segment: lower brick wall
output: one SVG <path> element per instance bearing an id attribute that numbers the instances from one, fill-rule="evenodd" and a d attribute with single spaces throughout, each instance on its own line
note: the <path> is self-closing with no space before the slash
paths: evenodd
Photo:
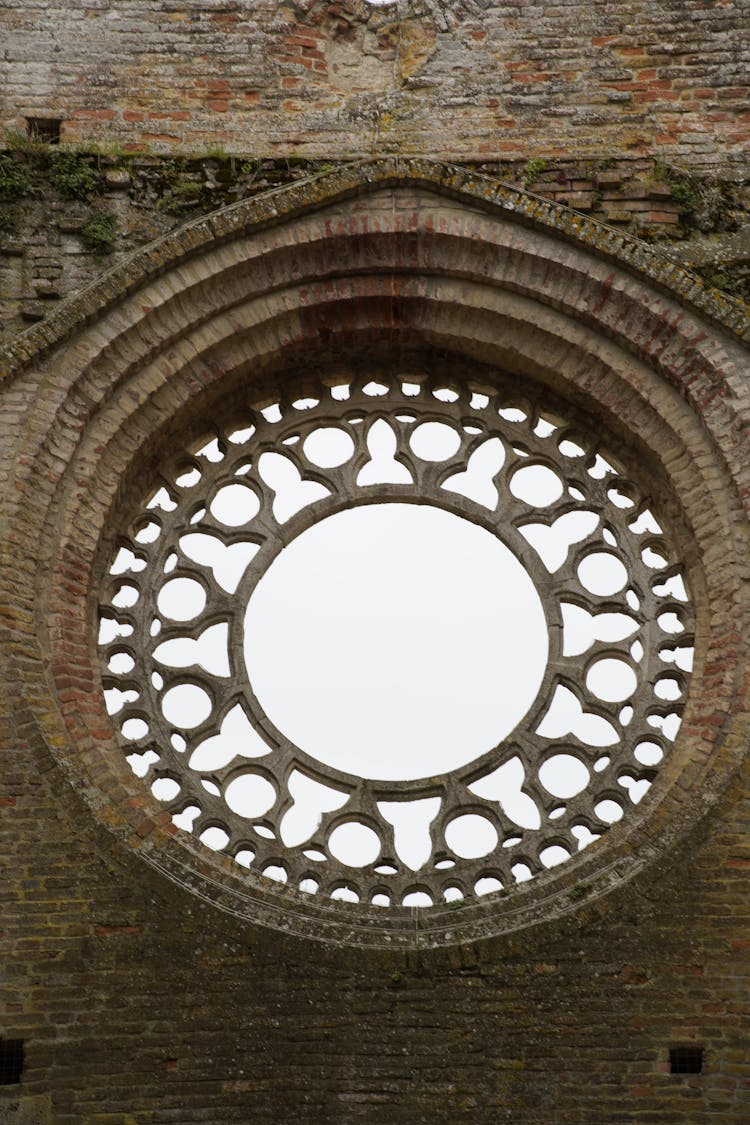
<path id="1" fill-rule="evenodd" d="M 746 1034 L 750 939 L 746 889 L 750 850 L 745 832 L 749 803 L 739 784 L 671 858 L 631 884 L 553 924 L 522 932 L 519 936 L 431 954 L 418 949 L 399 954 L 334 949 L 239 923 L 182 892 L 93 832 L 71 792 L 42 759 L 16 745 L 3 760 L 3 776 L 18 795 L 4 798 L 1 846 L 8 865 L 3 912 L 2 1035 L 26 1040 L 26 1065 L 21 1086 L 0 1088 L 0 1120 L 71 1123 L 244 1122 L 515 1122 L 745 1122 L 750 1115 L 750 1061 Z M 684 1042 L 705 1047 L 704 1074 L 669 1075 L 668 1048 Z"/>

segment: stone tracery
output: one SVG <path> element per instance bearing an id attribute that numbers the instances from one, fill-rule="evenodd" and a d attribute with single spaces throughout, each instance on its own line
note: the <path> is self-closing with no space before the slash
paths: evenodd
<path id="1" fill-rule="evenodd" d="M 523 399 L 515 382 L 497 386 L 443 385 L 405 372 L 395 377 L 339 379 L 259 405 L 169 461 L 136 520 L 123 531 L 103 592 L 99 627 L 105 694 L 128 759 L 180 826 L 253 871 L 310 893 L 383 905 L 435 904 L 457 898 L 512 889 L 592 843 L 642 798 L 677 734 L 691 665 L 693 621 L 681 564 L 632 469 L 615 465 L 593 430 L 557 403 Z M 432 777 L 390 778 L 334 767 L 287 739 L 263 710 L 245 666 L 244 614 L 253 590 L 286 545 L 330 516 L 363 504 L 416 502 L 465 518 L 497 536 L 533 579 L 546 615 L 550 641 L 546 673 L 523 718 L 487 752 Z M 411 861 L 403 830 L 404 818 L 429 836 L 429 857 Z M 305 802 L 317 802 L 318 825 L 294 823 Z"/>

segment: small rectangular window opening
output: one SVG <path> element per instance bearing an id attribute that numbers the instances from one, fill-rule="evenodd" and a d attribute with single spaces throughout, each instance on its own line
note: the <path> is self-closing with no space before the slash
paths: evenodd
<path id="1" fill-rule="evenodd" d="M 13 1085 L 19 1083 L 24 1065 L 24 1041 L 19 1039 L 0 1039 L 0 1085 Z"/>
<path id="2" fill-rule="evenodd" d="M 703 1048 L 691 1046 L 671 1047 L 669 1052 L 670 1060 L 670 1074 L 697 1074 L 702 1072 L 703 1066 Z"/>
<path id="3" fill-rule="evenodd" d="M 49 144 L 59 144 L 61 131 L 61 119 L 34 117 L 28 117 L 26 120 L 26 129 L 27 135 L 30 139 Z"/>

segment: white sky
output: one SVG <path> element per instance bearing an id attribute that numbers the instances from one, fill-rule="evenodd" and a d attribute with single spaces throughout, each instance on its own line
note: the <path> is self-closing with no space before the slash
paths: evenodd
<path id="1" fill-rule="evenodd" d="M 534 701 L 545 671 L 548 647 L 546 622 L 536 590 L 521 564 L 492 533 L 458 516 L 431 506 L 392 503 L 357 507 L 324 519 L 297 537 L 271 565 L 251 597 L 245 621 L 245 653 L 250 680 L 268 716 L 287 737 L 321 762 L 372 779 L 404 779 L 431 776 L 470 762 L 509 734 Z"/>

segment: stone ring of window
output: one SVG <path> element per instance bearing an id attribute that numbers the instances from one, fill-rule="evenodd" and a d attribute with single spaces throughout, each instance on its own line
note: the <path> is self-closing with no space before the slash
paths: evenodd
<path id="1" fill-rule="evenodd" d="M 596 841 L 646 794 L 678 731 L 692 666 L 694 622 L 680 558 L 635 466 L 616 465 L 600 433 L 553 400 L 526 396 L 517 381 L 482 387 L 405 374 L 320 385 L 257 407 L 183 449 L 163 464 L 138 516 L 122 527 L 104 586 L 99 635 L 106 700 L 127 759 L 180 828 L 252 872 L 310 894 L 383 906 L 431 906 L 487 894 L 504 895 Z M 295 620 L 279 621 L 263 635 L 254 606 L 268 571 L 302 538 L 346 512 L 358 511 L 352 534 L 361 535 L 375 506 L 408 504 L 404 526 L 420 535 L 427 508 L 446 514 L 445 536 L 456 537 L 464 524 L 476 533 L 464 571 L 448 575 L 433 597 L 435 618 L 445 613 L 451 585 L 462 589 L 463 635 L 478 614 L 493 632 L 465 698 L 453 698 L 446 653 L 435 665 L 430 696 L 403 700 L 406 709 L 440 712 L 436 725 L 419 716 L 411 736 L 402 737 L 389 688 L 365 688 L 359 716 L 341 721 L 347 701 L 336 686 L 342 667 L 321 675 L 317 698 L 307 698 L 302 684 L 315 675 L 315 647 L 295 663 Z M 482 535 L 496 544 L 487 589 L 477 588 Z M 392 547 L 404 583 L 426 581 L 413 573 L 403 542 Z M 397 620 L 383 662 L 404 662 Z M 323 729 L 311 732 L 305 709 L 324 709 Z M 351 633 L 367 628 L 359 602 L 351 611 Z M 324 563 L 333 574 L 343 563 L 330 545 Z M 324 609 L 312 631 L 333 627 Z M 308 576 L 307 599 L 320 597 L 313 576 Z"/>

